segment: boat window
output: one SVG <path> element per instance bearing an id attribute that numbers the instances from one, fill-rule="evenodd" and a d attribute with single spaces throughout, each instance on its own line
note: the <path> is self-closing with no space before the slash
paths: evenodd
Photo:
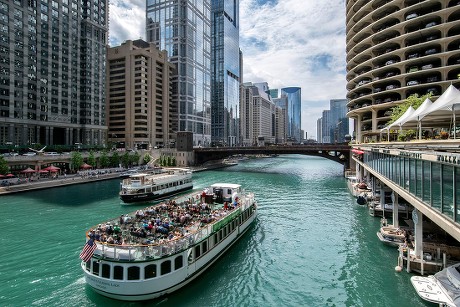
<path id="1" fill-rule="evenodd" d="M 99 276 L 99 262 L 97 261 L 93 261 L 93 274 Z"/>
<path id="2" fill-rule="evenodd" d="M 177 270 L 181 268 L 182 266 L 183 268 L 183 257 L 182 255 L 175 258 L 175 268 L 173 269 Z"/>
<path id="3" fill-rule="evenodd" d="M 113 278 L 117 280 L 123 280 L 123 267 L 121 266 L 115 266 L 114 269 L 114 274 Z"/>
<path id="4" fill-rule="evenodd" d="M 128 277 L 127 275 L 128 280 L 139 280 L 140 278 L 140 268 L 137 266 L 133 266 L 128 268 Z"/>
<path id="5" fill-rule="evenodd" d="M 204 241 L 202 244 L 202 250 L 203 254 L 207 252 L 207 241 Z"/>
<path id="6" fill-rule="evenodd" d="M 151 265 L 147 265 L 144 269 L 144 273 L 145 279 L 148 279 L 156 277 L 156 265 L 154 264 L 149 264 Z"/>
<path id="7" fill-rule="evenodd" d="M 89 271 L 90 271 L 91 263 L 89 260 L 88 262 L 86 262 L 85 266 L 86 264 L 86 270 Z"/>
<path id="8" fill-rule="evenodd" d="M 215 246 L 218 242 L 217 232 L 216 234 L 215 232 L 214 237 L 214 241 L 213 245 Z"/>
<path id="9" fill-rule="evenodd" d="M 161 264 L 161 275 L 163 275 L 167 274 L 171 272 L 171 261 L 169 260 L 165 261 Z"/>
<path id="10" fill-rule="evenodd" d="M 102 277 L 106 278 L 110 278 L 110 272 L 111 268 L 109 264 L 105 264 L 105 262 L 102 266 Z"/>
<path id="11" fill-rule="evenodd" d="M 232 190 L 230 189 L 228 189 L 227 192 L 228 195 L 232 195 Z"/>
<path id="12" fill-rule="evenodd" d="M 199 258 L 200 256 L 200 245 L 196 245 L 198 246 L 195 246 L 195 259 Z"/>

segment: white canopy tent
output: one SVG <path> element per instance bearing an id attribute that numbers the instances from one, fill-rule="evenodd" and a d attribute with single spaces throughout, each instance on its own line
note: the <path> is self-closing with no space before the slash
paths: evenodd
<path id="1" fill-rule="evenodd" d="M 428 98 L 426 98 L 424 102 L 416 109 L 414 113 L 413 113 L 404 120 L 401 123 L 401 127 L 407 128 L 412 127 L 417 127 L 419 131 L 419 139 L 421 139 L 422 134 L 421 125 L 421 121 L 420 114 L 424 112 L 429 108 L 432 106 L 433 102 Z"/>
<path id="2" fill-rule="evenodd" d="M 456 116 L 457 112 L 460 116 L 460 91 L 451 84 L 448 89 L 429 107 L 423 111 L 418 114 L 418 121 L 421 129 L 422 122 L 432 125 L 437 125 L 444 124 L 453 117 L 454 129 L 456 125 Z M 454 139 L 456 134 L 454 133 Z"/>
<path id="3" fill-rule="evenodd" d="M 389 130 L 387 131 L 388 135 L 388 141 L 389 139 L 390 128 L 397 126 L 398 126 L 401 132 L 402 128 L 402 124 L 405 119 L 410 117 L 415 111 L 415 109 L 411 106 L 409 106 L 409 107 L 403 115 L 397 119 L 397 120 L 386 127 L 385 127 L 380 131 L 382 132 L 385 130 Z"/>

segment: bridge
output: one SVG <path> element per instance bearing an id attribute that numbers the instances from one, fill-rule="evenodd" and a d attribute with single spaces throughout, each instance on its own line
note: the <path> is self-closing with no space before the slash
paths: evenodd
<path id="1" fill-rule="evenodd" d="M 194 148 L 195 160 L 195 165 L 200 165 L 208 161 L 213 160 L 223 159 L 231 156 L 240 154 L 245 155 L 270 155 L 293 154 L 300 154 L 313 156 L 317 156 L 329 159 L 344 165 L 344 169 L 349 168 L 350 163 L 351 147 L 347 144 L 308 144 L 306 145 L 276 145 L 257 147 L 221 147 L 199 148 Z"/>

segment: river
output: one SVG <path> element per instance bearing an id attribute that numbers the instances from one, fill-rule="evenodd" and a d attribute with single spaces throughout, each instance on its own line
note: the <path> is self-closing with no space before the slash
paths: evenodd
<path id="1" fill-rule="evenodd" d="M 287 155 L 272 158 L 250 159 L 228 168 L 193 174 L 194 188 L 201 188 L 216 182 L 240 183 L 246 189 L 255 192 L 260 214 L 251 228 L 227 253 L 199 278 L 183 289 L 161 299 L 139 303 L 122 302 L 106 298 L 95 293 L 85 284 L 78 256 L 85 241 L 83 232 L 102 221 L 139 209 L 139 205 L 123 206 L 117 195 L 119 186 L 118 179 L 4 196 L 0 197 L 1 234 L 0 306 L 241 306 L 432 306 L 420 300 L 410 283 L 410 275 L 406 272 L 396 273 L 397 249 L 381 244 L 376 235 L 380 221 L 368 214 L 367 208 L 358 205 L 348 192 L 341 165 L 322 158 L 297 155 Z"/>

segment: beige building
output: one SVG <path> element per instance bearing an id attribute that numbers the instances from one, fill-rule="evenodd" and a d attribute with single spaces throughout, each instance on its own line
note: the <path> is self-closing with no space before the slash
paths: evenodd
<path id="1" fill-rule="evenodd" d="M 380 130 L 385 127 L 390 119 L 391 109 L 413 94 L 424 95 L 431 92 L 434 101 L 451 84 L 460 88 L 460 7 L 457 0 L 435 0 L 429 1 L 409 0 L 405 1 L 367 0 L 346 0 L 346 31 L 348 110 L 347 116 L 354 119 L 356 139 L 357 143 L 375 140 L 379 137 Z"/>
<path id="2" fill-rule="evenodd" d="M 177 129 L 177 106 L 173 104 L 171 99 L 172 93 L 171 76 L 175 66 L 167 61 L 167 52 L 158 50 L 154 44 L 139 40 L 132 41 L 128 40 L 122 44 L 108 49 L 107 56 L 108 61 L 107 70 L 107 97 L 108 141 L 116 143 L 118 147 L 131 148 L 168 147 L 175 139 L 174 133 Z"/>
<path id="3" fill-rule="evenodd" d="M 242 144 L 245 146 L 251 146 L 268 144 L 274 144 L 276 139 L 276 108 L 269 95 L 260 88 L 249 82 L 242 84 L 240 98 L 241 100 L 240 109 Z"/>

